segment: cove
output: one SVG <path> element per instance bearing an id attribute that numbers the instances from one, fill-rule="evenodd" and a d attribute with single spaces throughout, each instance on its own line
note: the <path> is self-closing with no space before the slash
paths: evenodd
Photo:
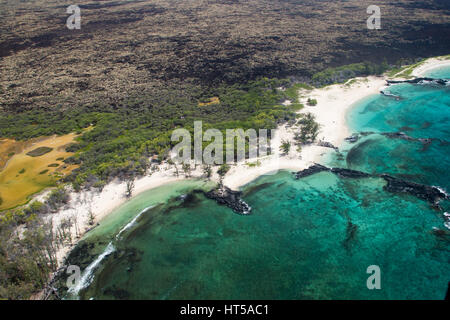
<path id="1" fill-rule="evenodd" d="M 83 299 L 444 299 L 450 277 L 450 234 L 445 224 L 450 206 L 447 200 L 440 203 L 442 210 L 436 209 L 428 202 L 406 193 L 396 193 L 385 190 L 386 182 L 377 175 L 385 174 L 416 183 L 450 190 L 448 171 L 450 155 L 449 109 L 450 105 L 449 88 L 430 85 L 398 84 L 388 89 L 401 99 L 379 95 L 362 100 L 349 113 L 346 118 L 354 133 L 372 132 L 351 143 L 340 146 L 341 154 L 332 151 L 325 165 L 362 171 L 371 175 L 353 179 L 324 171 L 296 180 L 291 172 L 281 171 L 275 175 L 261 177 L 242 188 L 243 198 L 252 208 L 251 215 L 239 215 L 194 190 L 201 188 L 199 181 L 157 189 L 129 202 L 109 217 L 79 245 L 85 249 L 72 260 L 84 268 L 103 252 L 109 242 L 114 241 L 115 250 L 105 258 L 94 272 L 92 282 L 77 294 Z M 373 265 L 379 266 L 381 273 L 381 290 L 367 289 L 367 268 Z M 404 139 L 384 133 L 402 132 L 415 139 Z M 123 229 L 139 213 L 139 218 L 129 228 Z M 424 145 L 420 139 L 431 139 L 431 144 Z"/>

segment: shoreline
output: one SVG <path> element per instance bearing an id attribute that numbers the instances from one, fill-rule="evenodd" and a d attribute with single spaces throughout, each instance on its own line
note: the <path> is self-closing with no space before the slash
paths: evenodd
<path id="1" fill-rule="evenodd" d="M 121 182 L 116 179 L 111 182 L 100 191 L 96 190 L 85 190 L 78 192 L 70 190 L 70 203 L 56 213 L 49 214 L 48 219 L 52 221 L 53 225 L 56 227 L 66 219 L 71 219 L 77 226 L 77 228 L 71 228 L 73 242 L 58 249 L 56 256 L 59 266 L 62 266 L 67 255 L 88 232 L 99 225 L 103 219 L 109 215 L 123 204 L 144 192 L 170 183 L 182 181 L 186 179 L 183 175 L 175 177 L 175 170 L 166 169 L 166 170 L 159 171 L 149 176 L 145 176 L 135 180 L 135 186 L 131 197 L 126 197 L 126 182 Z M 91 224 L 91 211 L 94 218 Z M 47 193 L 40 195 L 43 199 Z"/>
<path id="2" fill-rule="evenodd" d="M 420 65 L 411 72 L 412 77 L 419 77 L 424 76 L 424 74 L 434 69 L 445 67 L 450 67 L 450 58 L 448 59 L 443 58 L 445 57 L 436 57 L 432 58 L 426 59 L 424 63 Z"/>
<path id="3" fill-rule="evenodd" d="M 316 141 L 322 141 L 330 143 L 337 147 L 341 146 L 345 138 L 352 134 L 346 123 L 346 114 L 356 103 L 370 96 L 378 93 L 386 84 L 386 77 L 369 76 L 365 78 L 354 78 L 355 81 L 350 85 L 346 84 L 337 84 L 311 90 L 301 90 L 302 97 L 299 101 L 306 106 L 299 113 L 311 113 L 315 115 L 316 119 L 320 126 L 320 131 Z M 277 155 L 271 159 L 265 160 L 261 160 L 261 165 L 255 168 L 250 168 L 244 164 L 240 164 L 234 165 L 224 179 L 224 185 L 232 189 L 238 189 L 262 175 L 270 174 L 279 170 L 295 170 L 297 171 L 305 169 L 316 162 L 320 162 L 329 152 L 330 148 L 314 145 L 303 146 L 301 153 L 291 149 L 288 155 L 284 156 L 280 155 L 279 148 L 282 140 L 287 140 L 292 141 L 294 136 L 294 129 L 288 127 L 285 124 L 276 130 L 275 136 L 272 142 L 272 148 Z M 307 106 L 306 101 L 309 97 L 317 100 L 317 106 Z"/>
<path id="4" fill-rule="evenodd" d="M 101 220 L 125 203 L 142 193 L 169 183 L 185 180 L 186 178 L 181 169 L 178 177 L 174 167 L 164 162 L 154 174 L 136 179 L 132 197 L 125 197 L 126 183 L 115 180 L 108 184 L 100 191 L 85 190 L 80 192 L 70 191 L 71 201 L 56 213 L 49 214 L 46 218 L 52 221 L 56 228 L 65 219 L 75 219 L 76 227 L 71 229 L 73 242 L 57 249 L 57 261 L 59 266 L 63 265 L 68 253 L 72 250 L 88 231 L 99 224 Z M 390 78 L 385 75 L 354 78 L 343 84 L 337 84 L 311 90 L 300 89 L 300 102 L 306 106 L 297 113 L 313 113 L 320 126 L 320 130 L 317 141 L 323 140 L 339 147 L 351 133 L 346 121 L 346 114 L 358 102 L 372 95 L 377 94 L 386 86 L 386 80 Z M 231 166 L 223 181 L 224 185 L 234 190 L 239 189 L 261 176 L 275 173 L 281 170 L 302 170 L 316 162 L 320 162 L 332 149 L 315 145 L 303 146 L 300 153 L 292 146 L 288 155 L 281 155 L 279 149 L 282 140 L 293 140 L 295 130 L 284 124 L 276 129 L 271 145 L 274 155 L 257 159 L 252 159 Z M 417 78 L 432 69 L 450 65 L 450 60 L 443 60 L 438 58 L 429 58 L 422 64 L 412 71 L 412 75 Z M 204 178 L 200 166 L 191 172 L 190 178 Z M 213 168 L 212 182 L 219 182 L 217 168 Z M 316 99 L 318 103 L 314 106 L 307 106 L 306 102 L 308 98 Z M 42 199 L 51 191 L 41 193 L 38 197 Z M 94 214 L 93 224 L 90 224 L 90 211 Z"/>

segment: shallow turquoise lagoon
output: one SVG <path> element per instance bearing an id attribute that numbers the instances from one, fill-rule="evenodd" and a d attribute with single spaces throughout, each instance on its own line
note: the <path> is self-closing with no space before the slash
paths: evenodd
<path id="1" fill-rule="evenodd" d="M 431 139 L 431 143 L 423 143 L 417 140 L 392 139 L 379 134 L 366 135 L 357 145 L 346 144 L 343 149 L 348 151 L 344 165 L 354 169 L 379 173 L 391 173 L 416 182 L 443 187 L 450 191 L 450 178 L 448 172 L 450 161 L 450 87 L 423 85 L 400 84 L 386 89 L 401 98 L 399 99 L 378 95 L 370 98 L 355 107 L 347 116 L 347 120 L 354 132 L 373 132 L 377 133 L 396 132 L 403 132 L 412 138 L 421 139 Z"/>
<path id="2" fill-rule="evenodd" d="M 282 171 L 275 175 L 261 177 L 243 188 L 243 199 L 253 207 L 252 216 L 241 216 L 205 197 L 194 189 L 211 187 L 198 181 L 157 189 L 132 200 L 113 214 L 85 239 L 92 261 L 111 242 L 114 246 L 113 252 L 105 257 L 94 271 L 92 282 L 78 293 L 81 299 L 111 299 L 443 299 L 450 279 L 450 237 L 445 225 L 444 211 L 432 209 L 429 203 L 405 194 L 393 194 L 383 190 L 384 182 L 380 178 L 354 179 L 339 178 L 330 173 L 321 173 L 299 180 L 294 180 L 290 172 Z M 356 105 L 348 115 L 348 122 L 354 132 L 375 132 L 362 138 L 355 144 L 347 143 L 341 147 L 343 159 L 332 154 L 327 164 L 377 173 L 389 173 L 411 181 L 438 186 L 450 190 L 450 181 L 448 173 L 450 150 L 449 116 L 450 96 L 448 87 L 412 85 L 396 85 L 388 89 L 400 99 L 378 95 L 367 98 Z M 381 290 L 369 290 L 365 284 L 369 275 L 365 272 L 370 265 L 378 265 L 381 270 Z M 391 139 L 380 133 L 403 131 L 412 138 L 432 138 L 431 143 L 425 144 L 417 140 Z M 449 210 L 449 203 L 441 203 L 445 210 Z M 128 223 L 140 213 L 134 224 Z"/>
<path id="3" fill-rule="evenodd" d="M 428 77 L 444 79 L 450 79 L 450 66 L 445 66 L 447 67 L 441 67 L 433 69 L 432 69 L 426 73 L 427 78 Z"/>

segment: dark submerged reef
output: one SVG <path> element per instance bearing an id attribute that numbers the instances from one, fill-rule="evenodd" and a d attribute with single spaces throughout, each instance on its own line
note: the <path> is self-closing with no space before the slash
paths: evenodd
<path id="1" fill-rule="evenodd" d="M 393 193 L 407 193 L 419 198 L 427 201 L 432 204 L 436 208 L 441 209 L 439 205 L 441 200 L 449 199 L 449 195 L 444 191 L 438 187 L 434 186 L 429 186 L 405 180 L 386 174 L 372 174 L 356 170 L 341 168 L 329 168 L 318 164 L 314 164 L 308 168 L 294 173 L 293 172 L 295 179 L 303 178 L 320 172 L 327 171 L 331 172 L 341 177 L 350 178 L 370 178 L 372 177 L 384 179 L 387 183 L 384 189 Z"/>
<path id="2" fill-rule="evenodd" d="M 424 84 L 431 83 L 444 86 L 448 84 L 450 80 L 444 79 L 439 79 L 424 77 L 414 78 L 416 79 L 406 80 L 386 80 L 388 85 L 404 83 L 417 84 Z"/>

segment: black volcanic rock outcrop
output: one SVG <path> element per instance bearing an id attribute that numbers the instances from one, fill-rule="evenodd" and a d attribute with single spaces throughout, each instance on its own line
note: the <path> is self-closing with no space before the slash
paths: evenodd
<path id="1" fill-rule="evenodd" d="M 294 174 L 295 179 L 300 179 L 320 172 L 327 171 L 331 172 L 341 177 L 350 178 L 361 178 L 378 177 L 384 179 L 387 183 L 384 189 L 389 192 L 396 193 L 407 193 L 419 198 L 427 201 L 437 208 L 439 208 L 439 201 L 450 198 L 446 192 L 438 187 L 421 184 L 405 180 L 386 174 L 371 174 L 361 171 L 343 168 L 329 168 L 319 164 L 315 164 L 307 168 L 295 173 Z"/>
<path id="2" fill-rule="evenodd" d="M 227 206 L 237 213 L 243 215 L 247 215 L 251 213 L 252 208 L 245 202 L 241 199 L 242 192 L 238 191 L 234 191 L 227 187 L 221 187 L 204 193 L 207 198 L 215 200 L 219 204 Z"/>
<path id="3" fill-rule="evenodd" d="M 317 146 L 321 146 L 322 147 L 334 149 L 335 151 L 339 151 L 339 148 L 335 146 L 332 143 L 325 141 L 322 140 L 317 143 Z"/>
<path id="4" fill-rule="evenodd" d="M 388 97 L 392 97 L 397 99 L 401 99 L 401 97 L 396 95 L 389 92 L 383 91 L 384 90 L 380 91 L 381 94 Z"/>
<path id="5" fill-rule="evenodd" d="M 354 134 L 344 139 L 346 140 L 346 141 L 350 143 L 355 143 L 359 140 L 359 136 L 358 134 Z"/>
<path id="6" fill-rule="evenodd" d="M 295 179 L 298 179 L 306 177 L 324 171 L 330 171 L 330 168 L 323 166 L 319 164 L 315 164 L 305 169 L 294 173 Z"/>
<path id="7" fill-rule="evenodd" d="M 449 80 L 443 79 L 439 79 L 424 77 L 420 77 L 418 78 L 417 78 L 409 80 L 386 80 L 388 85 L 395 84 L 403 83 L 418 84 L 431 83 L 441 85 L 447 85 L 448 82 L 449 84 Z"/>
<path id="8" fill-rule="evenodd" d="M 388 132 L 386 133 L 381 133 L 381 135 L 383 135 L 389 138 L 391 138 L 396 139 L 394 138 L 401 139 L 411 141 L 417 141 L 421 142 L 425 144 L 427 143 L 431 143 L 431 139 L 429 138 L 416 138 L 409 136 L 405 133 L 403 132 Z"/>
<path id="9" fill-rule="evenodd" d="M 325 171 L 329 171 L 333 173 L 342 177 L 355 178 L 362 178 L 371 177 L 371 175 L 367 173 L 355 170 L 343 168 L 329 168 L 325 166 L 319 164 L 315 164 L 305 169 L 294 173 L 294 175 L 295 179 L 299 179 L 302 178 L 321 172 Z"/>
<path id="10" fill-rule="evenodd" d="M 351 178 L 364 178 L 371 177 L 371 175 L 367 173 L 355 170 L 342 168 L 333 168 L 332 167 L 331 172 L 338 175 L 342 177 Z"/>
<path id="11" fill-rule="evenodd" d="M 445 141 L 435 138 L 416 138 L 412 137 L 401 131 L 399 132 L 382 132 L 378 133 L 374 132 L 364 132 L 356 133 L 344 139 L 350 143 L 355 143 L 359 140 L 361 136 L 367 136 L 375 134 L 378 134 L 386 137 L 392 139 L 401 139 L 409 141 L 416 141 L 420 142 L 424 145 L 428 145 L 434 141 L 432 140 L 436 140 L 440 142 L 445 144 Z"/>
<path id="12" fill-rule="evenodd" d="M 384 189 L 390 192 L 397 193 L 408 193 L 417 197 L 425 200 L 433 204 L 438 205 L 439 201 L 448 197 L 446 193 L 437 187 L 433 186 L 429 186 L 408 181 L 391 176 L 387 174 L 383 174 L 379 176 L 388 182 Z"/>

